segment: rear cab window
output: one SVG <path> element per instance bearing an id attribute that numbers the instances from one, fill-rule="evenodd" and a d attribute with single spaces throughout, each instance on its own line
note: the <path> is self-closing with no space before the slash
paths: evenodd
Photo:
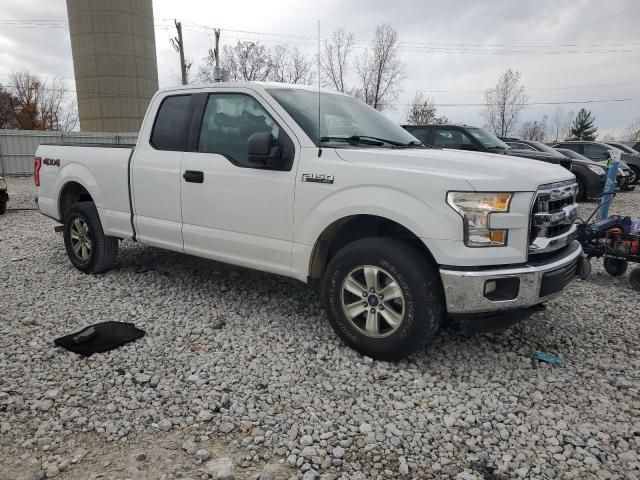
<path id="1" fill-rule="evenodd" d="M 164 98 L 158 110 L 154 123 L 151 135 L 150 142 L 153 147 L 159 150 L 186 151 L 187 136 L 192 112 L 191 95 L 176 95 Z"/>

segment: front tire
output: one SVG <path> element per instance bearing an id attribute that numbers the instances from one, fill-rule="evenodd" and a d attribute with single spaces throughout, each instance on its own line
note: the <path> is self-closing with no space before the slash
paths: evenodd
<path id="1" fill-rule="evenodd" d="M 630 177 L 629 184 L 632 185 L 637 185 L 640 181 L 640 167 L 638 167 L 634 165 L 629 165 L 630 169 Z"/>
<path id="2" fill-rule="evenodd" d="M 362 354 L 380 360 L 398 360 L 410 355 L 420 349 L 435 335 L 443 321 L 445 313 L 444 298 L 438 272 L 422 252 L 405 242 L 393 238 L 371 237 L 352 242 L 338 251 L 328 265 L 323 281 L 323 298 L 329 321 L 340 338 L 350 347 Z"/>
<path id="3" fill-rule="evenodd" d="M 72 205 L 67 214 L 64 223 L 64 240 L 67 253 L 72 263 L 76 268 L 85 273 L 100 273 L 115 267 L 118 248 L 118 238 L 105 235 L 99 218 L 98 212 L 93 202 L 81 202 Z"/>
<path id="4" fill-rule="evenodd" d="M 609 257 L 605 257 L 603 263 L 604 268 L 606 272 L 610 275 L 615 277 L 624 275 L 627 270 L 628 266 L 628 261 Z"/>

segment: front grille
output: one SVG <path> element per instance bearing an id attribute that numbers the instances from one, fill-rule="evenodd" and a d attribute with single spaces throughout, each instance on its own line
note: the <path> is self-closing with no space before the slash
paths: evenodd
<path id="1" fill-rule="evenodd" d="M 541 185 L 538 190 L 533 204 L 529 240 L 529 254 L 537 254 L 550 252 L 561 248 L 571 241 L 572 237 L 570 233 L 573 228 L 573 224 L 577 214 L 577 208 L 575 200 L 578 185 L 573 181 L 566 181 L 553 184 Z"/>

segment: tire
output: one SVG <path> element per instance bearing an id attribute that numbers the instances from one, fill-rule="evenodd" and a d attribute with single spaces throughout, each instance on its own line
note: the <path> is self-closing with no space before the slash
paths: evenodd
<path id="1" fill-rule="evenodd" d="M 605 257 L 603 263 L 605 271 L 611 276 L 615 277 L 623 275 L 626 271 L 629 263 L 625 260 L 621 260 L 614 258 L 609 257 Z"/>
<path id="2" fill-rule="evenodd" d="M 581 178 L 577 177 L 576 180 L 577 185 L 578 189 L 576 195 L 576 199 L 579 201 L 587 200 L 586 190 L 584 180 Z"/>
<path id="3" fill-rule="evenodd" d="M 445 315 L 444 296 L 438 273 L 423 253 L 407 243 L 393 238 L 369 237 L 352 242 L 339 250 L 329 262 L 323 280 L 322 296 L 330 323 L 337 334 L 347 345 L 362 354 L 380 360 L 400 360 L 419 350 L 435 335 L 443 321 Z M 347 316 L 345 305 L 354 306 L 351 317 Z M 395 326 L 389 322 L 389 318 L 393 319 Z M 358 309 L 363 311 L 356 315 Z"/>
<path id="4" fill-rule="evenodd" d="M 637 291 L 640 291 L 640 268 L 635 268 L 630 274 L 629 281 L 632 288 Z"/>
<path id="5" fill-rule="evenodd" d="M 71 206 L 64 220 L 64 241 L 67 253 L 72 263 L 76 268 L 85 273 L 100 273 L 115 267 L 118 248 L 118 238 L 104 235 L 104 234 L 97 210 L 93 202 L 80 202 Z"/>
<path id="6" fill-rule="evenodd" d="M 637 185 L 640 181 L 640 167 L 638 167 L 634 165 L 629 165 L 631 172 L 632 177 L 629 182 L 632 185 Z"/>
<path id="7" fill-rule="evenodd" d="M 0 215 L 4 215 L 6 213 L 7 201 L 5 200 L 0 200 Z"/>

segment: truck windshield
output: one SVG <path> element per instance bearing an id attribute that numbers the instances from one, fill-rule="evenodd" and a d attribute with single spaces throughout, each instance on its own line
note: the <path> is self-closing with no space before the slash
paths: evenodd
<path id="1" fill-rule="evenodd" d="M 365 146 L 410 146 L 422 144 L 419 140 L 376 110 L 361 101 L 349 96 L 324 92 L 320 93 L 320 119 L 318 113 L 319 93 L 308 90 L 289 88 L 268 88 L 268 92 L 287 112 L 300 126 L 316 145 L 323 143 L 354 144 Z"/>
<path id="2" fill-rule="evenodd" d="M 510 149 L 510 147 L 494 135 L 481 128 L 475 127 L 466 127 L 466 130 L 478 141 L 486 148 L 489 150 L 494 149 L 505 150 L 505 151 Z"/>

